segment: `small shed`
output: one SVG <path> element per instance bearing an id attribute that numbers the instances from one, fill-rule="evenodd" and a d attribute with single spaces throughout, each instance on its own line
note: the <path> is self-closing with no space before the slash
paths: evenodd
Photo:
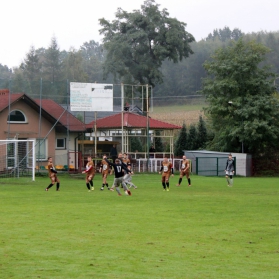
<path id="1" fill-rule="evenodd" d="M 231 153 L 227 152 L 222 152 L 202 150 L 193 150 L 191 151 L 184 151 L 185 156 L 192 161 L 192 172 L 199 175 L 210 176 L 223 176 L 228 156 Z M 244 153 L 235 153 L 231 152 L 232 156 L 235 160 L 236 169 L 235 172 L 237 175 L 244 176 L 252 176 L 252 155 Z"/>

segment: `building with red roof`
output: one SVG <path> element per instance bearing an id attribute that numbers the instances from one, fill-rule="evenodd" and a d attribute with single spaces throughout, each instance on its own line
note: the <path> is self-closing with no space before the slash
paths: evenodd
<path id="1" fill-rule="evenodd" d="M 121 142 L 121 147 L 117 147 L 119 151 L 129 153 L 136 151 L 130 149 L 130 137 L 140 137 L 146 140 L 148 138 L 153 141 L 156 136 L 156 131 L 160 131 L 160 138 L 164 138 L 169 141 L 170 151 L 167 153 L 173 154 L 173 141 L 174 131 L 182 127 L 165 122 L 141 115 L 129 112 L 122 112 L 106 117 L 91 122 L 86 125 L 87 130 L 94 141 L 95 133 L 96 128 L 96 136 L 105 139 L 117 141 Z M 145 159 L 148 154 L 149 147 L 151 142 L 145 142 L 146 149 L 148 149 L 143 152 Z M 149 135 L 147 138 L 147 134 Z"/>
<path id="2" fill-rule="evenodd" d="M 4 140 L 9 139 L 35 139 L 37 143 L 41 143 L 36 145 L 36 157 L 40 158 L 40 162 L 45 165 L 49 156 L 55 158 L 55 165 L 61 165 L 76 164 L 76 156 L 74 152 L 78 148 L 76 139 L 85 132 L 85 124 L 74 116 L 61 106 L 52 100 L 49 99 L 35 100 L 23 93 L 9 94 L 9 92 L 1 90 L 0 93 L 0 121 L 1 125 L 0 134 L 0 139 Z M 69 150 L 74 151 L 68 157 L 67 153 Z"/>
<path id="3" fill-rule="evenodd" d="M 65 108 L 50 99 L 34 99 L 23 93 L 19 93 L 9 94 L 10 91 L 1 89 L 0 92 L 0 118 L 1 124 L 0 135 L 0 139 L 4 140 L 9 139 L 35 139 L 38 144 L 36 146 L 36 158 L 46 166 L 48 157 L 53 157 L 55 165 L 73 165 L 77 168 L 81 167 L 77 154 L 82 153 L 83 156 L 91 155 L 95 157 L 100 157 L 101 153 L 108 152 L 113 144 L 117 144 L 118 151 L 131 153 L 130 140 L 133 137 L 140 137 L 145 144 L 144 158 L 148 153 L 148 146 L 154 139 L 156 131 L 160 131 L 160 137 L 169 140 L 170 154 L 173 154 L 173 135 L 174 131 L 182 127 L 147 117 L 139 114 L 126 111 L 95 120 L 87 124 L 83 123 Z M 149 138 L 149 143 L 145 140 Z"/>

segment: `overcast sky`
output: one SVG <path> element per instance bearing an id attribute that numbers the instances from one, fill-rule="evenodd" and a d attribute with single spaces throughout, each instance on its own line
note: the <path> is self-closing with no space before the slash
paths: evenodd
<path id="1" fill-rule="evenodd" d="M 135 9 L 139 9 L 145 0 L 80 0 L 76 1 L 66 0 L 50 0 L 46 1 L 30 0 L 3 0 L 0 5 L 1 9 L 1 27 L 0 64 L 10 67 L 18 66 L 22 62 L 32 45 L 37 49 L 41 47 L 48 48 L 52 37 L 56 37 L 60 50 L 67 50 L 71 47 L 78 49 L 83 43 L 92 40 L 100 42 L 102 38 L 99 34 L 100 25 L 98 19 L 103 18 L 110 20 L 115 19 L 115 13 L 118 7 L 130 12 Z M 279 0 L 208 0 L 157 0 L 156 3 L 167 9 L 170 15 L 187 24 L 186 30 L 194 36 L 197 41 L 205 37 L 215 29 L 223 28 L 227 26 L 231 29 L 238 28 L 245 33 L 264 31 L 279 31 Z"/>

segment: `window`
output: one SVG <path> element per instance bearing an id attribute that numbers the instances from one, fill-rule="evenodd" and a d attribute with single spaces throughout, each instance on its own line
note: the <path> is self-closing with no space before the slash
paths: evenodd
<path id="1" fill-rule="evenodd" d="M 14 123 L 27 123 L 27 119 L 23 112 L 22 112 L 18 110 L 15 110 L 11 112 L 7 119 L 7 122 Z"/>
<path id="2" fill-rule="evenodd" d="M 66 139 L 64 138 L 57 138 L 56 141 L 56 148 L 59 149 L 66 149 Z"/>
<path id="3" fill-rule="evenodd" d="M 35 147 L 36 159 L 38 161 L 42 161 L 47 160 L 47 144 L 46 140 L 42 139 L 36 139 L 36 149 Z"/>

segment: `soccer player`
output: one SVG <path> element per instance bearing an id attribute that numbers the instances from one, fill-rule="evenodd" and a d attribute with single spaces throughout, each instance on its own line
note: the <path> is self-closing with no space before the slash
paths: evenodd
<path id="1" fill-rule="evenodd" d="M 167 157 L 165 156 L 163 159 L 163 160 L 159 174 L 163 173 L 162 174 L 162 181 L 163 191 L 169 191 L 169 179 L 170 175 L 174 176 L 173 171 L 173 167 L 171 162 L 169 162 Z"/>
<path id="2" fill-rule="evenodd" d="M 86 165 L 86 170 L 81 173 L 86 173 L 86 185 L 88 189 L 88 192 L 90 192 L 94 190 L 93 180 L 95 173 L 95 166 L 93 161 L 92 160 L 91 156 L 88 156 L 87 159 L 88 161 Z M 91 184 L 91 188 L 90 190 L 90 186 Z"/>
<path id="3" fill-rule="evenodd" d="M 56 171 L 54 166 L 53 164 L 52 157 L 48 157 L 48 171 L 49 177 L 51 181 L 51 182 L 47 188 L 44 190 L 47 191 L 56 183 L 56 191 L 59 191 L 60 183 L 60 181 L 57 176 L 57 171 Z"/>
<path id="4" fill-rule="evenodd" d="M 104 190 L 105 185 L 109 191 L 110 188 L 108 187 L 107 178 L 109 171 L 109 163 L 107 163 L 104 159 L 104 158 L 108 158 L 107 157 L 105 153 L 103 156 L 103 159 L 101 162 L 100 167 L 100 172 L 102 175 L 102 182 L 103 182 L 102 186 L 100 190 Z"/>
<path id="5" fill-rule="evenodd" d="M 130 173 L 126 172 L 124 176 L 123 180 L 127 187 L 128 184 L 129 186 L 129 188 L 134 187 L 136 190 L 137 188 L 137 186 L 132 183 L 132 177 Z M 129 158 L 128 157 L 127 153 L 125 153 L 123 154 L 122 163 L 125 164 L 128 169 L 131 170 L 131 163 Z"/>
<path id="6" fill-rule="evenodd" d="M 119 185 L 122 184 L 126 195 L 131 195 L 130 189 L 129 191 L 127 187 L 125 184 L 123 184 L 124 171 L 131 173 L 133 173 L 117 158 L 114 163 L 109 162 L 106 157 L 104 159 L 109 165 L 113 167 L 115 175 L 113 186 L 114 187 L 115 187 L 117 192 L 120 197 L 121 195 L 121 191 L 120 193 Z M 111 190 L 113 190 L 112 188 Z"/>
<path id="7" fill-rule="evenodd" d="M 233 159 L 231 154 L 229 154 L 226 164 L 225 172 L 226 174 L 226 178 L 228 185 L 226 186 L 231 187 L 233 186 L 233 175 L 235 171 L 234 160 L 235 159 Z"/>
<path id="8" fill-rule="evenodd" d="M 190 161 L 186 158 L 185 154 L 182 158 L 182 159 L 180 167 L 180 175 L 178 184 L 175 186 L 180 186 L 180 185 L 182 181 L 183 176 L 187 176 L 186 177 L 188 181 L 188 186 L 191 186 L 190 171 Z"/>
<path id="9" fill-rule="evenodd" d="M 123 156 L 121 152 L 119 153 L 117 158 L 119 159 L 122 164 L 123 162 Z M 124 180 L 124 178 L 121 184 L 121 188 L 123 188 L 123 185 L 127 186 Z M 114 185 L 109 189 L 112 191 L 114 190 Z M 114 170 L 112 168 L 111 173 L 112 175 L 114 171 Z M 125 174 L 124 170 L 123 169 L 123 174 Z M 125 166 L 126 167 L 127 167 L 126 163 Z"/>

